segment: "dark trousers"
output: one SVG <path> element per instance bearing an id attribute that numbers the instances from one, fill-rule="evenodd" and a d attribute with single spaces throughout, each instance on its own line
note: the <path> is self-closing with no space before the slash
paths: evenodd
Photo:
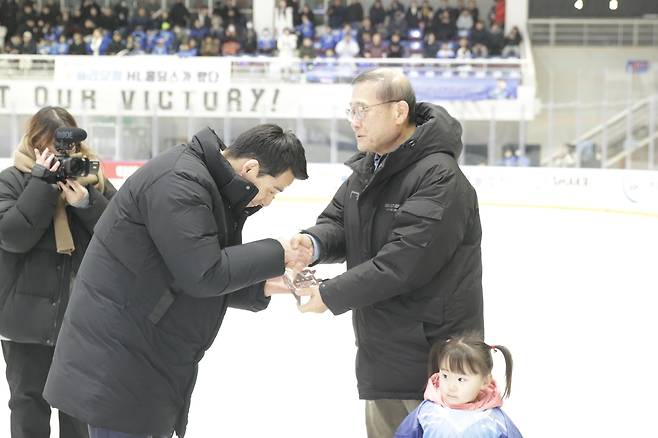
<path id="1" fill-rule="evenodd" d="M 90 438 L 169 438 L 169 435 L 165 436 L 155 435 L 137 435 L 125 433 L 97 427 L 89 426 L 89 434 Z"/>
<path id="2" fill-rule="evenodd" d="M 50 434 L 50 426 L 51 406 L 43 399 L 42 395 L 55 348 L 36 344 L 26 344 L 7 341 L 2 341 L 2 348 L 6 366 L 6 375 L 10 391 L 9 407 L 11 411 L 11 438 L 48 438 Z M 64 438 L 88 438 L 87 426 L 74 418 L 60 411 L 59 416 L 59 437 Z"/>
<path id="3" fill-rule="evenodd" d="M 393 438 L 396 431 L 401 422 L 406 418 L 408 414 L 414 410 L 421 402 L 420 400 L 379 399 L 377 400 L 366 400 L 366 429 L 368 438 Z"/>

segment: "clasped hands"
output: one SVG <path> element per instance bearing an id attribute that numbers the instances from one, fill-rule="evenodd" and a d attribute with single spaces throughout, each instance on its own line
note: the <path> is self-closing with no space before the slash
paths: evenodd
<path id="1" fill-rule="evenodd" d="M 314 271 L 305 270 L 313 261 L 313 255 L 314 251 L 312 238 L 305 234 L 298 234 L 287 240 L 279 240 L 284 249 L 286 272 L 283 276 L 268 280 L 265 285 L 265 295 L 270 296 L 276 294 L 292 293 L 297 299 L 297 305 L 299 310 L 304 313 L 310 312 L 321 313 L 328 309 L 322 300 L 319 290 L 319 284 L 312 275 Z M 300 297 L 311 297 L 303 303 Z"/>

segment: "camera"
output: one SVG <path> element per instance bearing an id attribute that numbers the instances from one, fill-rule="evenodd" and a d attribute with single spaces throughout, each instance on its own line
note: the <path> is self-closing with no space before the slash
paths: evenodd
<path id="1" fill-rule="evenodd" d="M 86 157 L 70 156 L 70 150 L 79 148 L 79 143 L 86 139 L 87 135 L 86 131 L 80 128 L 66 127 L 61 127 L 56 129 L 55 134 L 55 148 L 57 151 L 56 158 L 60 164 L 57 170 L 53 172 L 46 168 L 42 175 L 34 175 L 41 178 L 47 182 L 53 184 L 59 181 L 64 181 L 69 178 L 83 177 L 92 174 L 98 174 L 100 163 L 99 161 L 90 160 Z"/>

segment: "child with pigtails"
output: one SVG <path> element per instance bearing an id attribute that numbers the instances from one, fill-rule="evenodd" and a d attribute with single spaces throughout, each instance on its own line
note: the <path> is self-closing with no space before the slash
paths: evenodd
<path id="1" fill-rule="evenodd" d="M 452 338 L 435 344 L 430 353 L 430 375 L 424 395 L 424 401 L 406 417 L 397 430 L 394 438 L 522 438 L 521 433 L 510 419 L 501 409 L 503 398 L 509 397 L 511 389 L 512 365 L 512 358 L 508 349 L 500 345 L 488 345 L 476 336 L 465 335 Z M 506 362 L 506 383 L 502 396 L 492 375 L 493 361 L 492 352 L 501 352 Z"/>

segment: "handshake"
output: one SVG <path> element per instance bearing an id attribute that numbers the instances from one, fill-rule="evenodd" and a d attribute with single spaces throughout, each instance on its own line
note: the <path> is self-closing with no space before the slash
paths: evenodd
<path id="1" fill-rule="evenodd" d="M 322 301 L 319 291 L 319 281 L 313 276 L 314 272 L 306 269 L 313 261 L 314 250 L 313 241 L 308 234 L 298 234 L 287 240 L 279 240 L 284 250 L 286 273 L 282 276 L 266 281 L 264 291 L 266 296 L 282 293 L 291 293 L 295 296 L 299 310 L 305 313 L 309 312 L 322 313 L 328 309 Z M 303 304 L 301 300 L 301 296 L 307 296 L 311 298 Z"/>
<path id="2" fill-rule="evenodd" d="M 310 236 L 305 234 L 298 234 L 287 240 L 281 239 L 279 241 L 283 247 L 285 256 L 285 265 L 287 269 L 291 269 L 295 274 L 298 274 L 313 262 L 314 247 L 313 242 Z"/>

